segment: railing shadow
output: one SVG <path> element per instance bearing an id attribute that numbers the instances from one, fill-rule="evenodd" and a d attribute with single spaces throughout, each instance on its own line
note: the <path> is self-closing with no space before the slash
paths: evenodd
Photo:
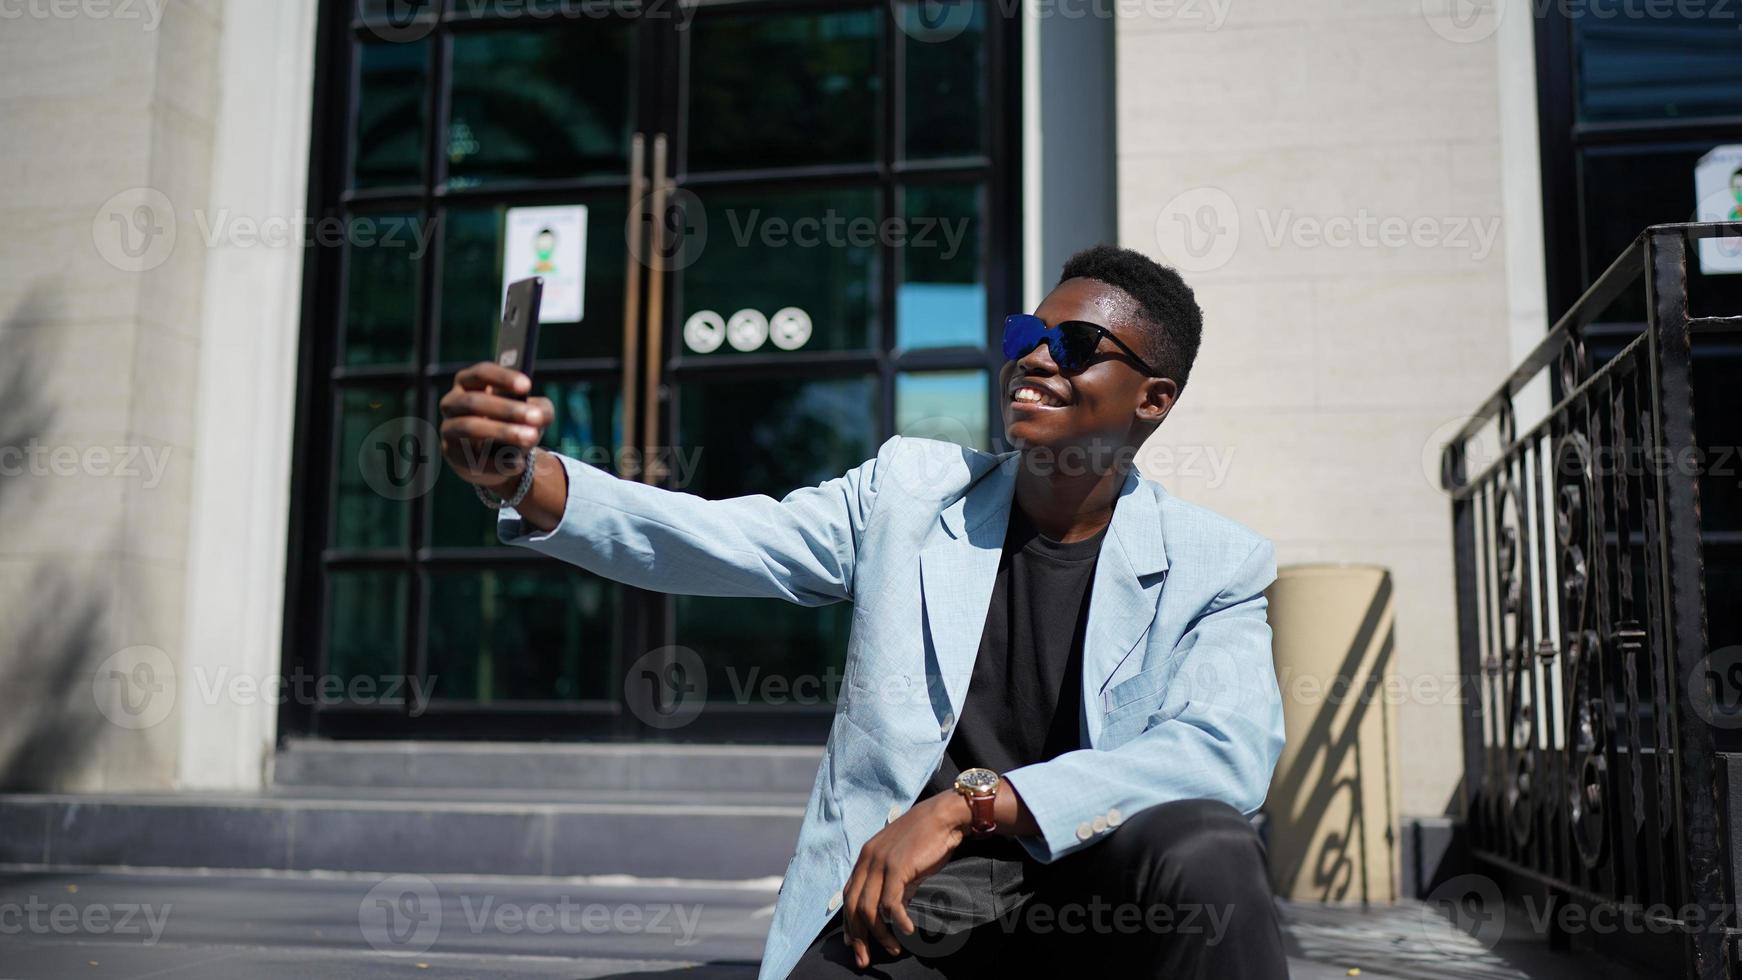
<path id="1" fill-rule="evenodd" d="M 1386 886 L 1396 865 L 1397 840 L 1391 811 L 1392 781 L 1384 684 L 1394 658 L 1393 586 L 1389 574 L 1381 574 L 1340 659 L 1319 680 L 1327 681 L 1326 694 L 1303 735 L 1297 722 L 1290 722 L 1290 747 L 1272 782 L 1266 806 L 1270 819 L 1271 881 L 1279 894 L 1295 899 L 1328 902 L 1391 902 L 1396 881 Z M 1280 648 L 1292 646 L 1279 631 L 1309 628 L 1299 611 L 1284 608 L 1278 624 Z M 1289 664 L 1284 683 L 1285 713 L 1297 667 L 1314 676 L 1321 672 L 1316 664 Z M 1380 752 L 1373 752 L 1374 725 L 1378 726 Z M 1373 820 L 1376 803 L 1383 823 Z M 1309 709 L 1297 704 L 1292 714 Z"/>
<path id="2" fill-rule="evenodd" d="M 9 695 L 0 719 L 0 791 L 38 791 L 58 788 L 87 758 L 108 724 L 96 706 L 90 682 L 92 665 L 103 654 L 108 606 L 123 586 L 120 571 L 100 578 L 104 562 L 77 563 L 53 554 L 11 553 L 0 552 L 0 607 L 7 611 L 0 623 L 0 689 Z M 44 381 L 52 367 L 41 346 L 58 341 L 52 333 L 56 310 L 52 290 L 39 284 L 0 323 L 0 390 L 6 393 L 6 411 L 0 414 L 0 487 L 0 540 L 17 538 L 5 529 L 33 527 L 45 520 L 40 481 L 58 479 L 34 473 L 19 454 L 53 439 L 60 412 Z M 55 534 L 73 542 L 92 532 L 77 525 L 60 528 Z"/>

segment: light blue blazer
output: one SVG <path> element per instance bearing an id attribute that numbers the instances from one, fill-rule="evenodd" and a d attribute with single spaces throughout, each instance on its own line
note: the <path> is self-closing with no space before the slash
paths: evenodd
<path id="1" fill-rule="evenodd" d="M 841 890 L 865 841 L 913 804 L 942 757 L 967 693 L 1012 505 L 1018 454 L 992 455 L 934 441 L 897 437 L 848 474 L 777 500 L 761 495 L 714 501 L 623 480 L 564 456 L 570 489 L 561 525 L 545 534 L 526 527 L 512 510 L 502 511 L 499 537 L 643 589 L 695 595 L 776 597 L 806 605 L 853 602 L 852 631 L 836 714 L 773 917 L 760 976 L 783 978 L 841 903 Z M 1132 473 L 1122 488 L 1094 577 L 1083 660 L 1081 749 L 1003 774 L 1033 813 L 1042 833 L 1021 842 L 1037 860 L 1048 863 L 1105 839 L 1130 815 L 1156 804 L 1190 798 L 1220 799 L 1249 814 L 1261 805 L 1285 737 L 1263 592 L 1276 576 L 1271 543 L 1230 520 L 1173 498 L 1159 484 Z"/>

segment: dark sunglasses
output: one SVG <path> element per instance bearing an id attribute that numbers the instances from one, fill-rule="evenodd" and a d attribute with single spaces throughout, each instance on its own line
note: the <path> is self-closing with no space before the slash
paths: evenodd
<path id="1" fill-rule="evenodd" d="M 1161 373 L 1152 368 L 1128 346 L 1104 326 L 1085 321 L 1066 321 L 1050 328 L 1038 317 L 1027 314 L 1014 314 L 1006 317 L 1002 350 L 1007 360 L 1014 361 L 1024 356 L 1042 341 L 1047 344 L 1053 361 L 1063 370 L 1076 371 L 1086 366 L 1105 336 L 1125 354 L 1149 377 L 1162 377 Z"/>

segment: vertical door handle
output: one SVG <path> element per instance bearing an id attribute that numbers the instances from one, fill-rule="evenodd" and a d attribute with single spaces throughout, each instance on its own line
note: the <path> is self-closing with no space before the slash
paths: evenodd
<path id="1" fill-rule="evenodd" d="M 644 364 L 643 413 L 645 437 L 642 446 L 642 478 L 649 483 L 660 483 L 664 478 L 663 466 L 656 461 L 656 444 L 660 437 L 660 385 L 663 367 L 663 347 L 665 336 L 664 309 L 664 277 L 669 251 L 676 243 L 669 240 L 667 214 L 673 183 L 667 175 L 668 140 L 665 133 L 657 133 L 653 138 L 651 210 L 652 214 L 651 245 L 648 251 L 647 350 Z"/>
<path id="2" fill-rule="evenodd" d="M 646 248 L 647 230 L 643 215 L 648 186 L 645 168 L 645 135 L 634 133 L 631 144 L 626 231 L 627 255 L 624 292 L 621 399 L 622 403 L 622 426 L 616 455 L 619 475 L 631 479 L 640 479 L 642 463 L 639 454 L 644 444 L 635 386 L 639 374 L 642 339 L 641 304 L 642 266 L 648 252 Z"/>

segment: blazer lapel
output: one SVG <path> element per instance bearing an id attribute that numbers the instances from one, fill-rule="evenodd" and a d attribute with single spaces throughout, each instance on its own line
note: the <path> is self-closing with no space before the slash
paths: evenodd
<path id="1" fill-rule="evenodd" d="M 1014 476 L 1019 457 L 1013 453 L 940 514 L 941 526 L 919 555 L 926 626 L 952 712 L 959 714 L 967 692 L 984 627 L 1013 502 Z M 1108 681 L 1150 629 L 1156 614 L 1168 560 L 1162 536 L 1160 501 L 1155 487 L 1145 483 L 1134 469 L 1123 486 L 1096 569 L 1086 633 L 1082 683 L 1083 717 L 1090 745 L 1100 732 L 1102 694 Z"/>
<path id="2" fill-rule="evenodd" d="M 1009 519 L 1018 455 L 1010 454 L 997 468 L 989 472 L 940 514 L 941 528 L 922 549 L 920 559 L 925 622 L 953 715 L 962 709 L 983 632 Z"/>
<path id="3" fill-rule="evenodd" d="M 1091 595 L 1084 652 L 1082 686 L 1084 728 L 1090 744 L 1100 735 L 1102 694 L 1110 678 L 1147 633 L 1155 618 L 1168 561 L 1162 535 L 1160 504 L 1157 488 L 1144 482 L 1134 468 L 1121 491 L 1097 565 Z"/>

